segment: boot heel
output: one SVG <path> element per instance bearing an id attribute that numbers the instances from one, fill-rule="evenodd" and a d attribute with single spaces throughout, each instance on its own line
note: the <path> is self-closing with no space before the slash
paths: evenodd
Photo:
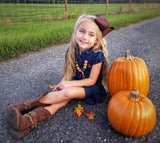
<path id="1" fill-rule="evenodd" d="M 6 120 L 9 126 L 14 129 L 16 130 L 20 129 L 18 127 L 20 121 L 19 120 L 19 115 L 20 117 L 19 112 L 16 108 L 11 108 L 8 112 L 6 116 Z"/>
<path id="2" fill-rule="evenodd" d="M 15 138 L 19 139 L 24 137 L 26 135 L 24 133 L 20 131 L 10 130 L 11 135 Z"/>

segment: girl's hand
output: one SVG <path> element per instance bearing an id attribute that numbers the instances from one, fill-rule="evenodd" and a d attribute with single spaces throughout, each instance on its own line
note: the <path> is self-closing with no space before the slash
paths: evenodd
<path id="1" fill-rule="evenodd" d="M 62 81 L 52 90 L 54 91 L 58 91 L 68 87 L 71 87 L 72 86 L 72 82 L 70 81 Z"/>
<path id="2" fill-rule="evenodd" d="M 60 91 L 59 86 L 58 88 L 58 84 L 53 90 L 54 91 Z"/>

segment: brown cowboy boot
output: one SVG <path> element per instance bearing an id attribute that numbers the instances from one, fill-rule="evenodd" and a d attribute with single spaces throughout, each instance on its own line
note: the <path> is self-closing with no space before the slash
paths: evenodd
<path id="1" fill-rule="evenodd" d="M 10 130 L 11 135 L 15 138 L 19 139 L 22 138 L 30 132 L 30 128 L 28 128 L 22 131 L 18 131 L 11 129 L 13 130 Z"/>
<path id="2" fill-rule="evenodd" d="M 47 92 L 46 92 L 42 94 L 38 97 L 34 99 L 29 99 L 25 101 L 17 103 L 18 104 L 12 104 L 8 106 L 7 106 L 5 110 L 6 110 L 6 114 L 11 108 L 16 108 L 22 113 L 26 111 L 28 111 L 39 106 L 45 106 L 49 104 L 44 104 L 39 102 L 40 98 L 41 98 L 47 94 Z"/>
<path id="3" fill-rule="evenodd" d="M 50 117 L 51 117 L 51 113 L 43 107 L 39 107 L 30 112 L 26 114 L 22 115 L 21 114 L 17 109 L 18 108 L 13 108 L 9 110 L 6 116 L 6 120 L 7 122 L 13 130 L 12 129 L 11 133 L 18 138 L 20 138 L 24 136 L 28 133 L 30 132 L 30 130 L 34 128 L 37 124 L 46 119 Z"/>

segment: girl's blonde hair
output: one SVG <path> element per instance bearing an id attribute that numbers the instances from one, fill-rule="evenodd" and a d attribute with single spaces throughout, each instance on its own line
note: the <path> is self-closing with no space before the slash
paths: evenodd
<path id="1" fill-rule="evenodd" d="M 81 15 L 78 19 L 74 27 L 73 34 L 72 32 L 72 37 L 68 48 L 65 55 L 65 60 L 64 65 L 63 76 L 64 78 L 64 75 L 67 75 L 66 80 L 70 80 L 74 77 L 76 72 L 75 63 L 75 49 L 78 49 L 78 46 L 76 42 L 76 32 L 78 28 L 81 23 L 88 20 L 93 20 L 91 21 L 95 22 L 96 16 L 90 15 Z M 106 47 L 106 43 L 103 37 L 102 38 L 102 33 L 98 27 L 97 25 L 98 36 L 97 34 L 97 41 L 92 49 L 96 52 L 100 51 L 104 53 L 105 60 L 103 64 L 102 74 L 102 82 L 105 88 L 107 88 L 107 84 L 108 70 L 108 64 L 109 66 L 108 59 L 108 53 Z"/>

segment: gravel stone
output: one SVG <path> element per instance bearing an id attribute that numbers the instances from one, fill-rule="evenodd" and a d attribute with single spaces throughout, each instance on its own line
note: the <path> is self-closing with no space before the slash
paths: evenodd
<path id="1" fill-rule="evenodd" d="M 5 108 L 7 105 L 16 103 L 30 98 L 34 98 L 46 91 L 50 92 L 49 85 L 57 84 L 61 79 L 64 61 L 64 54 L 69 44 L 66 44 L 50 48 L 40 52 L 31 54 L 24 57 L 6 62 L 0 64 L 0 106 L 1 104 L 0 113 L 0 142 L 3 143 L 71 143 L 126 143 L 135 143 L 139 142 L 146 143 L 160 143 L 160 136 L 159 132 L 160 128 L 160 95 L 159 97 L 160 89 L 160 17 L 158 17 L 128 26 L 114 31 L 108 34 L 105 38 L 107 42 L 107 47 L 109 55 L 109 61 L 110 65 L 116 59 L 120 57 L 124 57 L 126 50 L 131 50 L 132 55 L 134 56 L 142 58 L 146 63 L 149 69 L 150 77 L 150 83 L 148 97 L 154 103 L 157 113 L 157 121 L 153 130 L 145 136 L 136 138 L 125 136 L 115 131 L 108 121 L 107 114 L 107 109 L 110 98 L 109 92 L 102 103 L 95 105 L 89 105 L 84 101 L 74 100 L 64 107 L 59 110 L 55 115 L 39 124 L 30 133 L 20 140 L 13 138 L 10 133 L 10 128 L 7 124 L 5 118 Z M 80 119 L 73 115 L 74 109 L 78 104 L 81 104 L 86 112 L 94 112 L 95 116 L 95 120 L 90 120 L 86 117 L 82 115 Z"/>

